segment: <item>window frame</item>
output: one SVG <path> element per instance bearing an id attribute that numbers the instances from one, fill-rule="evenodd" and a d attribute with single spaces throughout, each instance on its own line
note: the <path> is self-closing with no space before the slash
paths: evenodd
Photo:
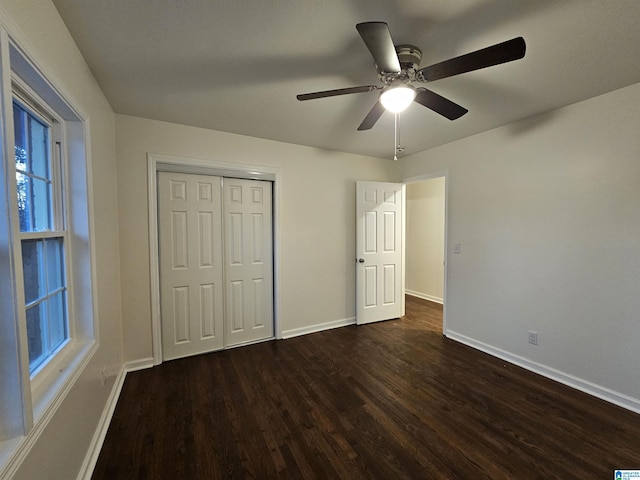
<path id="1" fill-rule="evenodd" d="M 51 189 L 51 229 L 25 232 L 18 229 L 16 242 L 21 245 L 20 258 L 15 261 L 22 263 L 22 245 L 24 241 L 61 238 L 63 245 L 63 263 L 65 282 L 64 288 L 65 292 L 66 320 L 67 335 L 64 341 L 53 350 L 30 374 L 32 393 L 36 393 L 44 378 L 53 374 L 69 351 L 73 347 L 75 324 L 72 310 L 69 306 L 73 297 L 72 278 L 69 274 L 71 266 L 71 255 L 68 251 L 69 232 L 67 221 L 68 192 L 65 186 L 69 184 L 65 177 L 68 169 L 64 146 L 64 120 L 53 111 L 50 106 L 14 73 L 11 80 L 12 85 L 12 105 L 16 104 L 28 114 L 49 128 L 48 146 Z M 24 272 L 20 269 L 17 283 L 18 297 L 22 300 L 19 305 L 19 321 L 26 323 L 27 302 L 24 296 Z M 13 161 L 9 175 L 15 178 L 18 171 Z M 17 210 L 17 193 L 13 201 Z"/>

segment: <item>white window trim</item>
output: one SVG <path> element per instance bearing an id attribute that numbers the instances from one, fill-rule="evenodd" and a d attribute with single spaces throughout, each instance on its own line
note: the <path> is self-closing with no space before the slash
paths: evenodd
<path id="1" fill-rule="evenodd" d="M 0 382 L 11 391 L 0 393 L 0 439 L 9 437 L 0 443 L 0 478 L 11 478 L 26 457 L 97 350 L 99 344 L 95 308 L 97 301 L 93 232 L 94 226 L 90 213 L 94 210 L 90 185 L 91 171 L 88 136 L 84 133 L 89 127 L 88 120 L 76 110 L 55 85 L 54 78 L 44 73 L 34 55 L 28 55 L 20 45 L 28 46 L 29 42 L 15 25 L 0 20 L 0 143 L 3 156 L 11 161 L 13 154 L 12 76 L 16 74 L 30 84 L 34 85 L 45 101 L 63 119 L 64 155 L 69 159 L 64 180 L 68 203 L 71 187 L 75 196 L 86 195 L 86 202 L 67 210 L 68 216 L 65 220 L 68 226 L 67 248 L 75 253 L 68 255 L 69 289 L 75 277 L 81 287 L 76 292 L 77 296 L 68 302 L 69 312 L 74 312 L 76 329 L 70 332 L 72 339 L 50 363 L 53 374 L 38 376 L 38 382 L 30 382 L 28 355 L 26 345 L 26 324 L 17 321 L 12 330 L 9 321 L 0 326 L 0 334 L 10 333 L 8 344 L 14 344 L 11 349 L 0 349 L 0 361 L 5 362 Z M 22 286 L 16 279 L 22 279 L 20 256 L 15 253 L 19 247 L 17 209 L 11 203 L 16 194 L 15 179 L 9 172 L 16 168 L 3 162 L 0 180 L 3 184 L 0 191 L 9 190 L 0 200 L 0 211 L 11 211 L 11 223 L 0 220 L 0 237 L 0 248 L 8 249 L 8 258 L 1 259 L 3 272 L 8 272 L 11 282 L 0 290 L 0 305 L 3 315 L 17 318 L 21 303 L 16 301 Z"/>

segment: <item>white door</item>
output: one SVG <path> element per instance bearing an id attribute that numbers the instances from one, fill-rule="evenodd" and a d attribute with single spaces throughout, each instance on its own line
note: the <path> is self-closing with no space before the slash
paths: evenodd
<path id="1" fill-rule="evenodd" d="M 223 277 L 221 224 L 222 218 L 221 177 L 161 172 L 158 176 L 160 276 L 163 360 L 167 360 L 224 348 L 223 318 Z"/>
<path id="2" fill-rule="evenodd" d="M 272 199 L 271 182 L 225 178 L 223 182 L 225 224 L 225 250 L 224 254 L 225 276 L 225 320 L 226 344 L 232 346 L 273 337 L 274 333 L 273 320 L 273 253 L 272 230 Z"/>
<path id="3" fill-rule="evenodd" d="M 356 209 L 357 217 L 356 248 L 357 262 L 356 283 L 357 287 L 356 302 L 356 323 L 361 324 L 401 317 L 404 313 L 403 260 L 404 226 L 404 188 L 403 184 L 358 181 L 356 185 Z"/>

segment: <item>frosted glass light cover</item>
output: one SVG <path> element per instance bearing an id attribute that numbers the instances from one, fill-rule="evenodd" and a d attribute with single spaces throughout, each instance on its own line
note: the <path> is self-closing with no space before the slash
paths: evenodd
<path id="1" fill-rule="evenodd" d="M 386 109 L 394 113 L 398 113 L 404 111 L 411 103 L 414 99 L 416 94 L 415 90 L 411 86 L 402 85 L 383 90 L 382 94 L 381 92 L 380 101 L 385 108 Z"/>

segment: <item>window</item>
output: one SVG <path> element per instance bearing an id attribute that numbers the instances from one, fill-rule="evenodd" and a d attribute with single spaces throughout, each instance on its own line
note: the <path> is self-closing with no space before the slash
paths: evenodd
<path id="1" fill-rule="evenodd" d="M 20 231 L 28 348 L 30 372 L 33 376 L 68 340 L 67 295 L 65 256 L 64 206 L 61 177 L 62 167 L 60 142 L 52 142 L 52 132 L 56 121 L 37 115 L 16 97 L 13 104 L 15 151 L 16 190 Z"/>
<path id="2" fill-rule="evenodd" d="M 11 478 L 20 461 L 44 429 L 97 349 L 94 282 L 91 221 L 90 164 L 87 155 L 88 124 L 25 52 L 0 24 L 0 161 L 0 478 Z"/>

